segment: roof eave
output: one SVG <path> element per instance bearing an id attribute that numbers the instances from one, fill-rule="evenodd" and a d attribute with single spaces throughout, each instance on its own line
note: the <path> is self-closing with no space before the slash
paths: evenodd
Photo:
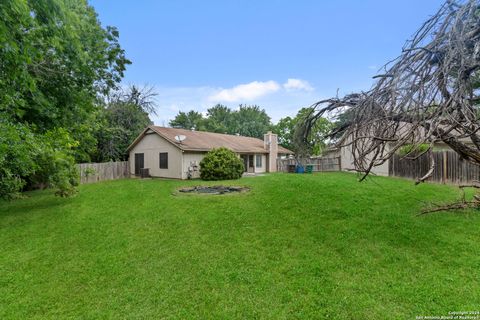
<path id="1" fill-rule="evenodd" d="M 155 133 L 166 140 L 173 145 L 178 148 L 182 150 L 184 150 L 181 146 L 181 145 L 173 141 L 164 135 L 160 132 L 156 130 L 155 126 L 151 125 L 147 127 L 146 127 L 132 143 L 127 149 L 128 150 L 125 151 L 130 152 L 133 147 L 144 137 L 148 129 L 152 130 Z"/>

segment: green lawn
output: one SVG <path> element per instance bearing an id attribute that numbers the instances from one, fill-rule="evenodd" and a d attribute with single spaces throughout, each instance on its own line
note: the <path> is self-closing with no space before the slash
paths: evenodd
<path id="1" fill-rule="evenodd" d="M 278 174 L 243 179 L 227 183 L 252 187 L 250 193 L 222 196 L 173 195 L 175 189 L 181 186 L 205 183 L 200 181 L 122 180 L 81 186 L 79 195 L 71 199 L 56 198 L 51 191 L 29 192 L 29 198 L 11 202 L 0 202 L 0 319 L 48 318 L 227 319 L 326 319 L 412 319 L 420 315 L 447 315 L 449 311 L 480 310 L 480 218 L 478 213 L 441 213 L 417 217 L 422 201 L 440 198 L 446 201 L 459 197 L 456 188 L 433 184 L 414 187 L 412 181 L 375 177 L 364 183 L 357 183 L 355 175 L 346 173 L 310 175 Z"/>

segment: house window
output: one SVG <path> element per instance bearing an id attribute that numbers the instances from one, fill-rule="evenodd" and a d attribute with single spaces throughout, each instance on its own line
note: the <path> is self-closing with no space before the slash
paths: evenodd
<path id="1" fill-rule="evenodd" d="M 144 169 L 144 154 L 142 153 L 135 153 L 135 172 L 134 170 L 135 175 L 140 175 L 140 171 L 143 167 Z"/>
<path id="2" fill-rule="evenodd" d="M 261 168 L 262 166 L 262 155 L 256 155 L 256 166 L 257 168 Z"/>
<path id="3" fill-rule="evenodd" d="M 168 153 L 160 153 L 159 156 L 159 165 L 160 169 L 168 169 Z"/>

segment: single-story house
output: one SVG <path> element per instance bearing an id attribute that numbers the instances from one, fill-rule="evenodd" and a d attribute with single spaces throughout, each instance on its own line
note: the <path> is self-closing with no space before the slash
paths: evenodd
<path id="1" fill-rule="evenodd" d="M 128 148 L 130 163 L 130 174 L 139 176 L 141 168 L 148 168 L 150 176 L 159 177 L 181 179 L 195 178 L 199 177 L 200 163 L 206 153 L 214 148 L 225 147 L 235 152 L 243 161 L 246 172 L 252 173 L 275 172 L 277 168 L 277 158 L 283 155 L 293 154 L 293 152 L 278 145 L 277 135 L 270 132 L 266 133 L 263 140 L 257 138 L 208 132 L 153 126 L 148 126 L 140 134 Z"/>

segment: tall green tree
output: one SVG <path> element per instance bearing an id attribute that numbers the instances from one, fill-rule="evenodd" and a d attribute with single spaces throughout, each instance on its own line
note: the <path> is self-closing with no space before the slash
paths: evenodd
<path id="1" fill-rule="evenodd" d="M 99 92 L 106 93 L 121 80 L 126 64 L 130 63 L 126 58 L 118 42 L 118 30 L 113 27 L 102 28 L 94 10 L 85 0 L 47 0 L 39 1 L 5 0 L 0 3 L 0 33 L 3 50 L 0 51 L 2 91 L 1 109 L 13 118 L 34 122 L 43 127 L 50 127 L 65 123 L 72 124 L 71 113 L 80 112 L 76 106 L 85 107 L 94 105 L 94 100 Z"/>
<path id="2" fill-rule="evenodd" d="M 156 94 L 151 87 L 140 88 L 136 86 L 132 86 L 125 90 L 119 90 L 112 95 L 105 109 L 102 113 L 103 125 L 97 134 L 98 146 L 95 161 L 103 161 L 126 160 L 128 157 L 126 150 L 131 143 L 140 133 L 146 127 L 152 123 L 149 117 L 149 113 L 155 113 L 155 98 Z"/>
<path id="3" fill-rule="evenodd" d="M 276 124 L 272 126 L 272 131 L 277 134 L 278 138 L 278 143 L 282 146 L 288 149 L 293 151 L 295 148 L 293 142 L 295 126 L 297 121 L 296 117 L 293 118 L 288 116 L 280 119 Z"/>
<path id="4" fill-rule="evenodd" d="M 325 148 L 327 144 L 327 139 L 326 137 L 331 130 L 333 125 L 327 118 L 323 117 L 316 122 L 311 131 L 308 137 L 307 152 L 312 155 L 321 155 Z M 310 108 L 302 108 L 297 115 L 296 125 L 295 130 L 297 130 L 297 126 L 299 122 L 303 122 L 306 117 L 311 113 L 312 109 Z M 300 147 L 295 144 L 295 148 L 297 149 Z"/>
<path id="5" fill-rule="evenodd" d="M 1 122 L 0 140 L 6 150 L 0 156 L 0 161 L 5 170 L 0 171 L 0 193 L 4 198 L 19 191 L 29 183 L 42 184 L 59 187 L 61 195 L 70 195 L 76 182 L 71 179 L 74 171 L 74 161 L 89 161 L 96 148 L 95 130 L 98 126 L 98 118 L 101 108 L 100 97 L 116 87 L 122 77 L 126 66 L 130 63 L 118 41 L 118 30 L 113 27 L 102 27 L 93 8 L 84 0 L 1 0 L 0 5 L 0 105 Z M 35 147 L 22 149 L 15 141 L 30 141 Z M 21 150 L 23 161 L 19 161 L 19 153 L 14 149 Z M 33 167 L 28 159 L 36 161 Z"/>
<path id="6" fill-rule="evenodd" d="M 80 142 L 76 156 L 78 160 L 88 160 L 88 154 L 96 144 L 89 124 L 95 120 L 92 115 L 98 107 L 97 101 L 98 95 L 108 93 L 121 79 L 126 66 L 130 62 L 126 57 L 118 42 L 118 30 L 113 27 L 102 28 L 94 10 L 85 0 L 45 0 L 39 1 L 5 0 L 0 2 L 0 41 L 2 45 L 0 52 L 0 112 L 11 121 L 32 125 L 35 131 L 41 133 L 60 127 L 66 128 L 75 139 Z"/>
<path id="7" fill-rule="evenodd" d="M 198 112 L 192 110 L 188 112 L 184 112 L 180 111 L 175 118 L 169 122 L 170 126 L 177 128 L 181 128 L 190 130 L 191 129 L 203 131 L 207 130 L 206 129 L 205 124 L 205 120 L 202 114 Z"/>
<path id="8" fill-rule="evenodd" d="M 169 124 L 173 127 L 188 129 L 193 128 L 200 131 L 208 131 L 221 133 L 236 134 L 252 137 L 263 138 L 263 134 L 267 132 L 271 125 L 270 118 L 265 110 L 255 105 L 240 105 L 238 110 L 233 111 L 226 106 L 219 104 L 207 110 L 206 118 L 200 113 L 192 110 L 188 112 L 184 112 L 180 111 L 176 116 Z"/>
<path id="9" fill-rule="evenodd" d="M 233 122 L 230 133 L 240 134 L 240 135 L 259 138 L 263 138 L 263 136 L 269 129 L 271 125 L 270 118 L 265 110 L 256 105 L 248 106 L 250 105 L 240 105 L 238 111 L 233 112 Z"/>
<path id="10" fill-rule="evenodd" d="M 306 116 L 309 115 L 312 110 L 311 108 L 301 108 L 294 118 L 288 117 L 280 119 L 278 123 L 272 127 L 272 131 L 278 135 L 279 143 L 284 147 L 296 152 L 300 152 L 299 147 L 295 142 L 295 132 L 298 123 L 301 123 Z M 330 131 L 333 125 L 327 118 L 321 118 L 312 129 L 308 138 L 308 144 L 300 146 L 303 148 L 307 148 L 307 150 L 301 150 L 305 153 L 312 155 L 320 155 L 325 148 L 327 142 L 325 137 Z"/>
<path id="11" fill-rule="evenodd" d="M 231 133 L 231 126 L 233 119 L 233 114 L 231 110 L 226 106 L 218 104 L 213 107 L 207 109 L 207 116 L 205 120 L 205 128 L 207 131 L 221 133 Z"/>
<path id="12" fill-rule="evenodd" d="M 355 116 L 354 111 L 356 111 L 352 108 L 349 108 L 344 110 L 338 114 L 335 118 L 335 120 L 332 127 L 332 133 L 331 131 L 329 135 L 333 138 L 331 139 L 337 140 L 341 138 L 346 131 L 350 123 L 351 123 Z"/>

